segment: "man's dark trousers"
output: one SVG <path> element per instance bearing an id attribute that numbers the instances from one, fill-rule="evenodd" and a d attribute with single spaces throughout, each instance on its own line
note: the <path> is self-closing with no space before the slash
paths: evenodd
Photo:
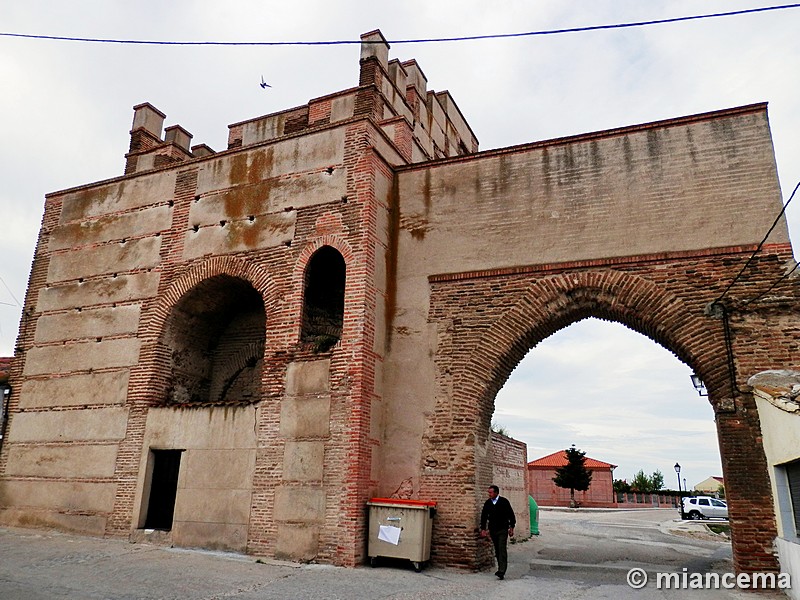
<path id="1" fill-rule="evenodd" d="M 494 546 L 496 559 L 498 564 L 498 573 L 505 575 L 507 569 L 508 553 L 507 554 L 508 529 L 492 530 L 490 529 L 489 533 Z"/>

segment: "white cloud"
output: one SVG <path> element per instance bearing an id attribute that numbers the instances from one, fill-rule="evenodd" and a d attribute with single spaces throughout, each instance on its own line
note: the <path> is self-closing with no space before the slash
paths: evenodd
<path id="1" fill-rule="evenodd" d="M 657 469 L 666 474 L 676 462 L 681 463 L 686 477 L 701 481 L 710 475 L 722 474 L 713 412 L 706 398 L 699 397 L 690 381 L 691 370 L 666 350 L 645 337 L 615 323 L 588 319 L 558 332 L 531 350 L 520 363 L 496 398 L 494 420 L 508 429 L 510 435 L 528 443 L 529 461 L 575 444 L 593 458 L 618 465 L 614 476 L 629 479 L 641 468 L 650 474 Z"/>

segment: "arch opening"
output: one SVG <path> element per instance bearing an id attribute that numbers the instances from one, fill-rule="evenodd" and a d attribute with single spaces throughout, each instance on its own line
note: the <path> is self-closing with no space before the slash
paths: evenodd
<path id="1" fill-rule="evenodd" d="M 706 399 L 699 396 L 689 380 L 693 370 L 662 345 L 617 322 L 585 318 L 554 333 L 534 346 L 519 362 L 494 399 L 493 428 L 503 427 L 509 436 L 527 444 L 529 463 L 576 445 L 593 459 L 615 467 L 599 470 L 589 489 L 577 496 L 582 505 L 611 507 L 629 499 L 615 492 L 613 481 L 631 483 L 639 472 L 649 477 L 658 472 L 662 478 L 662 489 L 676 491 L 690 489 L 710 477 L 722 477 L 722 468 L 713 409 Z M 530 473 L 527 492 L 542 506 L 568 506 L 569 491 L 558 488 L 538 470 Z M 677 478 L 673 464 L 682 464 L 681 475 Z"/>
<path id="2" fill-rule="evenodd" d="M 302 318 L 301 341 L 313 343 L 318 350 L 324 351 L 336 344 L 341 339 L 344 317 L 344 299 L 346 276 L 346 266 L 342 253 L 330 246 L 324 246 L 313 254 L 308 263 L 304 277 L 304 300 Z"/>
<path id="3" fill-rule="evenodd" d="M 444 494 L 455 485 L 467 491 L 467 499 L 458 505 L 466 512 L 482 501 L 493 473 L 490 430 L 497 394 L 528 351 L 558 331 L 590 317 L 614 321 L 654 341 L 691 368 L 705 381 L 709 397 L 694 399 L 699 407 L 708 402 L 714 411 L 719 448 L 729 504 L 734 569 L 753 570 L 751 560 L 768 569 L 774 569 L 774 561 L 767 556 L 775 535 L 772 523 L 763 524 L 760 514 L 769 514 L 771 497 L 758 417 L 751 395 L 731 397 L 724 339 L 718 322 L 703 314 L 703 302 L 692 302 L 672 292 L 669 288 L 635 274 L 608 270 L 586 270 L 553 275 L 534 280 L 523 277 L 472 278 L 433 281 L 430 313 L 442 330 L 435 357 L 437 393 L 436 412 L 423 437 L 423 453 L 430 472 L 423 473 L 422 486 L 436 494 Z M 491 553 L 462 533 L 456 520 L 442 519 L 441 528 L 470 550 L 469 558 L 479 568 L 491 564 Z M 448 469 L 444 477 L 433 469 L 444 466 Z M 687 394 L 696 394 L 687 377 Z"/>
<path id="4" fill-rule="evenodd" d="M 254 403 L 260 399 L 261 379 L 266 331 L 266 315 L 262 297 L 248 281 L 227 275 L 218 275 L 202 281 L 182 296 L 172 309 L 167 319 L 160 343 L 167 351 L 169 363 L 169 381 L 164 400 L 167 405 L 225 405 Z"/>

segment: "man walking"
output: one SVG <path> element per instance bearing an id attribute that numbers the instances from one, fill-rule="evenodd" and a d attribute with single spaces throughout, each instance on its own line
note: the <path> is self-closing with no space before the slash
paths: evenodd
<path id="1" fill-rule="evenodd" d="M 499 495 L 499 487 L 491 484 L 487 489 L 489 498 L 485 502 L 481 513 L 480 530 L 481 537 L 490 536 L 494 546 L 498 569 L 495 574 L 500 580 L 504 579 L 507 568 L 507 543 L 509 537 L 513 537 L 516 518 L 510 503 L 506 498 Z"/>

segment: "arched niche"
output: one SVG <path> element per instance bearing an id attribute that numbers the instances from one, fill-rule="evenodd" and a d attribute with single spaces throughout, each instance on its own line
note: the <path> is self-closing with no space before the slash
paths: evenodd
<path id="1" fill-rule="evenodd" d="M 266 328 L 266 316 L 262 297 L 248 281 L 228 275 L 217 275 L 204 280 L 185 293 L 172 308 L 159 341 L 169 356 L 169 384 L 166 391 L 165 404 L 193 405 L 244 404 L 259 401 Z"/>

